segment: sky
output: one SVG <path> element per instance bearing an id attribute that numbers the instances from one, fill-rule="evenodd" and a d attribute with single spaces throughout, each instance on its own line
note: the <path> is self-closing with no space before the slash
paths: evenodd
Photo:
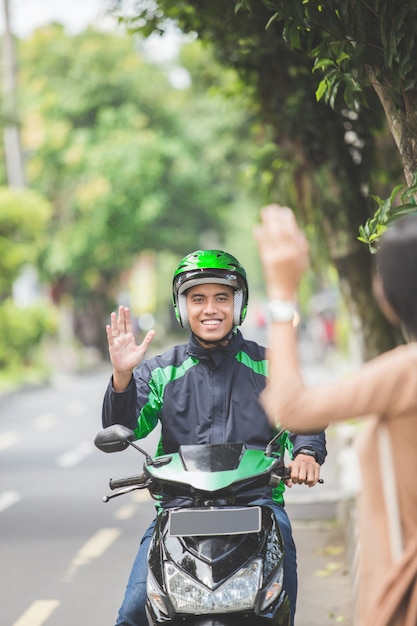
<path id="1" fill-rule="evenodd" d="M 110 0 L 8 0 L 9 8 L 10 22 L 12 33 L 21 38 L 28 37 L 38 27 L 56 21 L 63 24 L 69 33 L 74 34 L 85 29 L 88 25 L 92 24 L 101 28 L 110 28 L 116 25 L 114 18 L 106 15 L 106 6 Z M 175 59 L 181 39 L 178 33 L 171 32 L 162 38 L 158 36 L 150 37 L 146 44 L 146 51 L 149 59 L 160 63 L 169 62 Z M 172 83 L 179 88 L 188 86 L 188 80 L 181 68 L 173 68 L 172 73 Z M 4 0 L 0 0 L 0 34 L 4 31 Z"/>
<path id="2" fill-rule="evenodd" d="M 31 34 L 35 28 L 54 21 L 62 22 L 70 32 L 75 33 L 92 23 L 96 24 L 105 23 L 105 0 L 8 0 L 11 28 L 13 33 L 20 37 L 25 37 Z M 1 33 L 4 29 L 4 0 L 0 0 L 1 10 L 0 23 Z"/>

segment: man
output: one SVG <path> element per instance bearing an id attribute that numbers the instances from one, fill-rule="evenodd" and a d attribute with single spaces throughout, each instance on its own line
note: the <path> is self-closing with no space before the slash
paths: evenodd
<path id="1" fill-rule="evenodd" d="M 104 398 L 103 411 L 103 427 L 119 422 L 134 430 L 137 438 L 145 437 L 160 422 L 162 432 L 157 454 L 175 453 L 180 445 L 244 442 L 249 448 L 264 449 L 273 436 L 274 432 L 259 401 L 259 397 L 266 384 L 267 368 L 265 349 L 254 342 L 245 340 L 237 328 L 245 318 L 248 300 L 246 272 L 235 257 L 220 250 L 200 250 L 186 256 L 178 265 L 173 278 L 173 303 L 177 319 L 181 326 L 191 328 L 188 344 L 174 346 L 162 355 L 141 361 L 154 336 L 154 331 L 149 331 L 141 345 L 137 345 L 133 334 L 129 310 L 123 307 L 111 315 L 111 324 L 106 327 L 113 374 Z M 283 435 L 280 442 L 283 451 L 286 446 L 294 458 L 290 463 L 292 483 L 316 484 L 326 455 L 325 436 L 322 432 L 315 435 Z M 144 608 L 146 596 L 147 552 L 153 527 L 152 523 L 144 536 L 131 572 L 123 604 L 119 612 L 117 626 L 147 626 Z M 296 552 L 289 520 L 283 505 L 283 485 L 271 492 L 269 488 L 250 502 L 269 504 L 276 515 L 284 541 L 284 585 L 289 597 L 293 622 L 297 595 Z"/>

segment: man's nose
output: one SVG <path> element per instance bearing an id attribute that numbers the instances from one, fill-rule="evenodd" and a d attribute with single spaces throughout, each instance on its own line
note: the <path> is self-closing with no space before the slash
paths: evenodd
<path id="1" fill-rule="evenodd" d="M 211 313 L 216 311 L 217 309 L 217 304 L 215 299 L 213 298 L 207 298 L 205 302 L 205 306 L 204 308 L 206 312 Z"/>

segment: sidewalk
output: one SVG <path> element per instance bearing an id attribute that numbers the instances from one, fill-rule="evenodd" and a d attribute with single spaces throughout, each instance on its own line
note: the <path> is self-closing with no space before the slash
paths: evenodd
<path id="1" fill-rule="evenodd" d="M 352 587 L 345 549 L 345 541 L 341 525 L 335 521 L 324 520 L 310 521 L 295 520 L 293 524 L 293 531 L 298 553 L 298 564 L 299 586 L 296 619 L 296 626 L 328 626 L 332 625 L 353 626 L 353 616 L 351 591 Z"/>
<path id="2" fill-rule="evenodd" d="M 286 508 L 292 524 L 294 539 L 297 547 L 299 588 L 295 626 L 328 626 L 340 624 L 344 626 L 353 626 L 353 574 L 351 566 L 351 536 L 354 531 L 345 519 L 345 510 L 354 504 L 351 495 L 341 486 L 340 477 L 339 457 L 344 447 L 337 429 L 331 427 L 327 434 L 327 442 L 328 456 L 320 474 L 325 482 L 312 488 L 302 485 L 295 485 L 285 493 Z"/>
<path id="3" fill-rule="evenodd" d="M 328 455 L 320 473 L 325 482 L 310 489 L 306 486 L 295 485 L 285 493 L 286 506 L 293 528 L 293 534 L 297 548 L 299 588 L 295 626 L 354 626 L 353 615 L 354 598 L 353 593 L 354 574 L 352 564 L 355 546 L 355 529 L 351 519 L 352 515 L 348 518 L 347 513 L 354 512 L 354 494 L 356 483 L 356 469 L 351 443 L 352 432 L 343 425 L 329 427 L 326 433 Z M 338 363 L 332 368 L 307 359 L 303 359 L 303 376 L 308 384 L 319 384 L 344 373 L 345 368 L 349 370 L 349 364 Z"/>

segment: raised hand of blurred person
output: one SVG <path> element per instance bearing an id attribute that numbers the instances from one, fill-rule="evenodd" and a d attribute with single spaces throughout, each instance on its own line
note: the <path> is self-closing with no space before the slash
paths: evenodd
<path id="1" fill-rule="evenodd" d="M 291 209 L 277 204 L 272 204 L 261 208 L 259 224 L 255 227 L 254 232 L 265 279 L 265 285 L 269 300 L 268 306 L 270 318 L 270 344 L 272 348 L 267 351 L 270 365 L 270 376 L 264 391 L 260 397 L 271 423 L 282 426 L 286 414 L 277 416 L 277 388 L 298 376 L 299 368 L 296 335 L 293 326 L 299 281 L 308 265 L 309 257 L 309 247 L 305 235 L 299 228 Z"/>
<path id="2" fill-rule="evenodd" d="M 291 209 L 277 204 L 271 204 L 262 209 L 260 215 L 260 223 L 255 227 L 254 232 L 258 247 L 266 283 L 266 289 L 270 299 L 275 299 L 295 301 L 297 289 L 300 279 L 308 265 L 309 259 L 309 247 L 305 235 L 299 228 Z"/>

